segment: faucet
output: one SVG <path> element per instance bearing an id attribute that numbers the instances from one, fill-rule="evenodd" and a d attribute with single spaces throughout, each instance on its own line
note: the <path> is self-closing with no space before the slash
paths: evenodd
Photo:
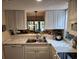
<path id="1" fill-rule="evenodd" d="M 38 33 L 36 36 L 37 41 L 38 40 L 40 36 L 39 35 Z"/>

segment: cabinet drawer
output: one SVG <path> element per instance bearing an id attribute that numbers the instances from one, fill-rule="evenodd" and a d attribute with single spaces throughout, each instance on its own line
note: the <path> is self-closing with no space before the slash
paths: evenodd
<path id="1" fill-rule="evenodd" d="M 49 51 L 49 48 L 47 47 L 38 47 L 38 50 L 43 51 Z"/>
<path id="2" fill-rule="evenodd" d="M 37 47 L 33 47 L 29 46 L 28 48 L 27 45 L 24 49 L 26 50 L 23 51 L 27 52 L 36 51 L 37 49 Z"/>
<path id="3" fill-rule="evenodd" d="M 19 47 L 19 48 L 23 46 L 24 45 L 4 45 L 4 47 Z"/>

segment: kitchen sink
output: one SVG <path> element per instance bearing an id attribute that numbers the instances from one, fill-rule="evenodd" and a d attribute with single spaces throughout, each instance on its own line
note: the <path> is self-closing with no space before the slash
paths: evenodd
<path id="1" fill-rule="evenodd" d="M 29 39 L 25 42 L 27 43 L 31 43 L 40 42 L 47 42 L 46 39 Z"/>

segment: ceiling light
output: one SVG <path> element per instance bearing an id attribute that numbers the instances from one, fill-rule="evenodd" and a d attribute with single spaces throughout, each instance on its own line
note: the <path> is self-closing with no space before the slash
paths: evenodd
<path id="1" fill-rule="evenodd" d="M 37 2 L 41 2 L 43 0 L 36 0 Z"/>

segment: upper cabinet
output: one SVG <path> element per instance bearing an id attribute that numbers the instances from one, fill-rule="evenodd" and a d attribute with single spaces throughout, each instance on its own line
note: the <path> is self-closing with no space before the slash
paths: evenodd
<path id="1" fill-rule="evenodd" d="M 76 35 L 77 31 L 76 29 L 76 31 L 72 29 L 75 29 L 73 28 L 77 29 L 77 0 L 69 0 L 68 3 L 68 18 L 67 31 L 71 34 Z"/>
<path id="2" fill-rule="evenodd" d="M 69 20 L 71 20 L 77 19 L 77 0 L 69 0 L 68 6 L 68 10 Z M 75 20 L 75 21 L 76 21 L 77 20 Z"/>
<path id="3" fill-rule="evenodd" d="M 15 13 L 14 11 L 10 11 L 6 10 L 5 12 L 5 16 L 7 28 L 9 31 L 9 29 L 13 29 L 15 25 L 14 23 L 15 21 L 15 15 L 14 17 Z"/>
<path id="4" fill-rule="evenodd" d="M 7 26 L 9 30 L 13 30 L 11 29 L 16 30 L 20 30 L 25 29 L 25 25 L 26 27 L 25 22 L 25 15 L 24 17 L 25 13 L 24 10 L 6 10 L 5 13 L 6 11 L 5 15 L 6 15 Z"/>
<path id="5" fill-rule="evenodd" d="M 25 29 L 25 14 L 23 13 L 26 13 L 22 10 L 18 10 L 20 11 L 16 11 L 16 25 L 17 27 L 16 28 L 21 30 Z"/>
<path id="6" fill-rule="evenodd" d="M 45 29 L 64 29 L 66 18 L 66 14 L 65 10 L 48 10 L 50 11 L 46 11 L 45 18 Z"/>

